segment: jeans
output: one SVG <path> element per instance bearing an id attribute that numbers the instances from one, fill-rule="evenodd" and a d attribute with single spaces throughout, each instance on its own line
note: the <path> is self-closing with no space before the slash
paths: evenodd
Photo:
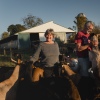
<path id="1" fill-rule="evenodd" d="M 53 73 L 54 67 L 45 67 L 44 70 L 44 76 L 45 78 L 50 77 L 54 74 Z"/>
<path id="2" fill-rule="evenodd" d="M 51 67 L 45 67 L 44 70 L 44 77 L 48 77 L 59 76 L 61 75 L 61 71 L 62 69 L 58 66 L 55 66 Z"/>
<path id="3" fill-rule="evenodd" d="M 89 75 L 88 68 L 89 70 L 90 63 L 89 58 L 78 58 L 79 70 L 79 74 L 82 76 L 88 77 Z"/>

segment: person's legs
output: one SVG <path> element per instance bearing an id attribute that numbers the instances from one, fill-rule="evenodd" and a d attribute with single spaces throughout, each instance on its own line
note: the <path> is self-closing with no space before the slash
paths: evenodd
<path id="1" fill-rule="evenodd" d="M 55 68 L 45 67 L 44 70 L 44 77 L 47 78 L 52 76 L 53 74 L 53 69 Z"/>
<path id="2" fill-rule="evenodd" d="M 89 63 L 89 58 L 78 58 L 79 69 L 79 73 L 81 76 L 85 76 L 88 77 L 89 76 L 89 72 L 88 72 L 90 61 Z"/>

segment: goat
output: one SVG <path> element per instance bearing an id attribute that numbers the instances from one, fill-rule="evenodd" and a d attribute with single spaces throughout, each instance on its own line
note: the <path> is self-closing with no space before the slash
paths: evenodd
<path id="1" fill-rule="evenodd" d="M 20 65 L 21 61 L 19 58 L 18 61 L 15 63 L 17 64 L 14 69 L 11 76 L 7 79 L 1 82 L 0 83 L 0 100 L 16 100 L 16 96 L 18 84 L 18 81 L 20 69 L 19 63 Z M 13 61 L 14 63 L 14 61 L 11 57 L 11 61 Z"/>
<path id="2" fill-rule="evenodd" d="M 0 83 L 0 100 L 16 100 L 16 94 L 18 83 L 17 79 L 18 81 L 20 67 L 21 66 L 17 65 L 16 66 L 11 76 L 9 76 L 11 77 L 1 82 Z"/>
<path id="3" fill-rule="evenodd" d="M 33 67 L 35 66 L 31 63 L 27 63 L 29 62 L 22 64 L 23 68 L 26 66 L 29 69 L 25 69 L 27 70 L 27 79 L 32 80 L 27 82 L 29 83 L 24 83 L 26 82 L 25 80 L 18 85 L 20 85 L 17 92 L 18 93 L 17 95 L 17 99 L 19 100 L 23 99 L 26 100 L 30 98 L 31 97 L 35 100 L 40 100 L 41 98 L 45 99 L 44 98 L 49 100 L 53 100 L 57 99 L 55 100 L 63 99 L 65 100 L 69 98 L 73 100 L 81 100 L 81 98 L 76 86 L 75 85 L 72 80 L 68 77 L 61 77 L 63 76 L 56 77 L 44 78 L 43 75 L 44 70 L 38 67 Z M 70 76 L 74 74 L 75 74 L 68 66 L 66 69 L 65 67 L 67 74 L 68 72 L 68 76 Z M 39 95 L 37 98 L 36 95 Z M 15 62 L 17 61 L 11 60 Z M 27 93 L 26 95 L 24 94 Z M 33 69 L 33 73 L 32 71 Z M 30 83 L 30 87 L 29 85 Z M 34 85 L 35 83 L 35 87 Z M 44 95 L 45 93 L 45 97 Z M 56 88 L 53 88 L 54 87 Z"/>
<path id="4" fill-rule="evenodd" d="M 71 99 L 74 100 L 81 100 L 81 98 L 77 88 L 73 82 L 69 77 L 65 76 L 57 76 L 45 78 L 46 77 L 41 77 L 40 80 L 39 77 L 38 75 L 40 74 L 38 74 L 37 75 L 38 78 L 37 77 L 36 81 L 32 82 L 29 83 L 29 80 L 27 84 L 25 80 L 23 82 L 21 81 L 20 87 L 19 87 L 17 99 L 20 100 L 29 100 L 27 99 L 34 100 L 32 99 L 37 100 L 45 99 L 52 100 L 68 100 L 66 99 L 71 100 Z M 43 69 L 42 72 L 41 70 L 37 68 L 37 71 L 36 68 L 33 72 L 33 75 L 35 75 L 35 70 L 36 72 L 37 73 L 42 73 L 43 73 Z M 73 70 L 72 73 L 70 69 L 70 72 L 69 71 L 69 70 L 67 70 L 69 73 L 67 74 L 72 75 L 74 74 Z M 32 64 L 28 64 L 27 62 L 27 67 L 29 68 L 30 66 L 32 69 Z M 23 65 L 23 67 L 26 66 L 26 65 Z M 69 69 L 68 67 L 67 69 Z M 38 72 L 39 70 L 40 72 Z M 39 79 L 39 80 L 37 80 L 38 79 Z"/>

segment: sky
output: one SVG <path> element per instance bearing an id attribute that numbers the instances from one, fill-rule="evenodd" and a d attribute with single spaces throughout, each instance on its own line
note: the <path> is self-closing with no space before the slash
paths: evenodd
<path id="1" fill-rule="evenodd" d="M 32 15 L 42 19 L 44 23 L 51 21 L 52 21 L 57 24 L 58 24 L 67 28 L 75 26 L 74 21 L 76 16 L 80 13 L 84 13 L 88 20 L 89 20 L 93 21 L 96 25 L 100 25 L 100 0 L 0 0 L 0 37 L 3 32 L 7 32 L 7 28 L 11 25 L 13 24 L 14 25 L 19 24 L 23 25 L 23 23 L 22 19 L 26 17 L 31 14 Z"/>

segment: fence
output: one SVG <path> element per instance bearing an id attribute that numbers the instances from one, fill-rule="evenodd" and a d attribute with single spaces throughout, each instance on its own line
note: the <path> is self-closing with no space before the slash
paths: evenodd
<path id="1" fill-rule="evenodd" d="M 11 62 L 11 57 L 15 59 L 16 60 L 18 59 L 13 55 L 19 53 L 22 55 L 22 60 L 25 61 L 29 59 L 29 57 L 33 55 L 34 51 L 33 49 L 20 49 L 22 50 L 14 49 L 1 49 L 0 52 L 0 66 L 11 66 L 9 67 L 16 65 Z"/>
<path id="2" fill-rule="evenodd" d="M 0 66 L 11 66 L 15 65 L 12 63 L 10 59 L 11 59 L 12 56 L 13 58 L 15 53 L 20 53 L 22 56 L 22 60 L 25 61 L 29 60 L 29 57 L 32 56 L 36 49 L 36 48 L 22 49 L 4 49 L 6 48 L 0 50 Z M 65 54 L 66 56 L 70 55 L 68 56 L 74 56 L 75 54 L 73 52 L 74 47 L 75 49 L 75 44 L 61 44 L 60 46 L 59 44 L 60 52 L 61 54 Z M 15 57 L 14 59 L 16 59 Z"/>

